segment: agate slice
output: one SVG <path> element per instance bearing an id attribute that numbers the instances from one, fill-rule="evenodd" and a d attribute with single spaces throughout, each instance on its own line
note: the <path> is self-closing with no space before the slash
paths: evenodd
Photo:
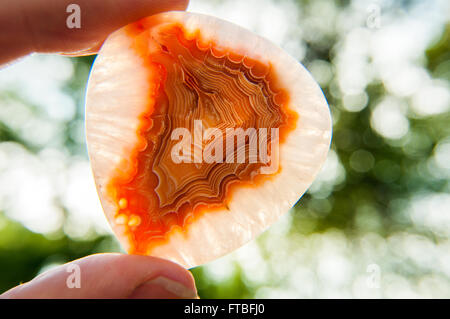
<path id="1" fill-rule="evenodd" d="M 318 85 L 300 63 L 272 43 L 236 25 L 205 15 L 182 12 L 168 12 L 146 18 L 116 31 L 105 42 L 94 64 L 88 84 L 86 112 L 86 130 L 89 155 L 98 192 L 104 211 L 113 230 L 128 253 L 157 256 L 171 260 L 189 268 L 215 259 L 241 246 L 266 229 L 295 204 L 313 181 L 327 155 L 331 137 L 331 121 L 327 103 Z"/>

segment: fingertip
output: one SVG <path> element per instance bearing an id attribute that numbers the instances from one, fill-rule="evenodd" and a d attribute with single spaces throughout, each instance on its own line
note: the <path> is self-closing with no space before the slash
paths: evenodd
<path id="1" fill-rule="evenodd" d="M 162 277 L 170 281 L 180 284 L 187 289 L 196 292 L 195 279 L 189 270 L 178 264 L 168 260 L 156 257 L 139 255 L 115 254 L 105 258 L 112 258 L 107 261 L 108 267 L 112 269 L 116 272 L 115 276 L 119 276 L 122 274 L 128 274 L 127 279 L 134 282 L 134 289 L 159 277 Z"/>
<path id="2" fill-rule="evenodd" d="M 74 262 L 80 266 L 81 270 L 86 269 L 84 278 L 89 286 L 89 290 L 95 292 L 94 298 L 103 298 L 110 295 L 114 298 L 157 298 L 161 299 L 184 298 L 197 298 L 197 293 L 194 278 L 190 271 L 180 265 L 170 261 L 156 257 L 150 256 L 120 254 L 99 254 L 92 255 Z"/>
<path id="3" fill-rule="evenodd" d="M 189 4 L 189 0 L 81 0 L 77 1 L 79 11 L 67 12 L 67 6 L 71 4 L 69 0 L 55 1 L 38 0 L 27 2 L 23 5 L 22 1 L 14 2 L 8 10 L 0 10 L 0 15 L 6 25 L 12 25 L 14 32 L 7 31 L 5 39 L 0 39 L 10 47 L 10 52 L 0 52 L 0 62 L 33 52 L 50 53 L 65 53 L 73 56 L 91 54 L 96 53 L 96 45 L 101 42 L 112 32 L 125 25 L 151 15 L 167 11 L 185 11 Z M 72 15 L 78 19 L 79 27 L 67 27 L 67 21 Z M 22 24 L 16 21 L 27 21 Z M 19 15 L 20 19 L 12 18 Z"/>
<path id="4" fill-rule="evenodd" d="M 173 5 L 172 3 L 173 10 L 178 10 L 182 11 L 186 10 L 188 6 L 190 1 L 188 0 L 173 0 Z"/>

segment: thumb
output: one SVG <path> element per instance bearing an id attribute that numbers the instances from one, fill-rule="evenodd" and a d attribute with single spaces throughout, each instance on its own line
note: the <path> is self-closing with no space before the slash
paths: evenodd
<path id="1" fill-rule="evenodd" d="M 116 254 L 96 254 L 62 265 L 43 273 L 29 282 L 13 288 L 0 296 L 4 298 L 36 298 L 41 299 L 52 298 L 104 298 L 108 299 L 127 298 L 169 299 L 176 298 L 198 298 L 193 277 L 190 272 L 181 266 L 169 261 L 154 257 L 134 255 Z"/>

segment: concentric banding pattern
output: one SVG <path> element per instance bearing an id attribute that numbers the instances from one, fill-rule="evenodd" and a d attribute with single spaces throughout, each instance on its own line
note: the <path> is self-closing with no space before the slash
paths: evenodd
<path id="1" fill-rule="evenodd" d="M 164 52 L 169 47 L 164 48 L 157 42 L 147 40 L 167 28 L 181 26 L 186 41 L 196 40 L 199 55 L 208 52 L 220 61 L 224 52 L 233 52 L 228 57 L 231 62 L 240 63 L 240 70 L 251 67 L 248 61 L 255 61 L 264 66 L 269 66 L 275 81 L 268 81 L 275 100 L 272 106 L 281 106 L 283 101 L 277 100 L 276 93 L 284 91 L 287 97 L 283 108 L 285 116 L 297 118 L 295 128 L 283 137 L 280 145 L 279 172 L 263 183 L 243 185 L 226 198 L 226 205 L 217 207 L 209 206 L 207 212 L 186 220 L 188 227 L 172 227 L 162 239 L 154 238 L 148 250 L 142 249 L 138 252 L 169 259 L 187 267 L 193 267 L 217 258 L 243 245 L 272 224 L 292 207 L 311 184 L 326 158 L 331 138 L 331 121 L 328 107 L 321 90 L 303 66 L 285 52 L 268 41 L 240 27 L 213 17 L 193 13 L 179 12 L 167 12 L 142 20 L 140 27 L 131 34 L 128 26 L 111 35 L 102 48 L 93 67 L 89 81 L 86 106 L 86 131 L 89 154 L 96 183 L 104 211 L 113 229 L 127 252 L 136 252 L 136 229 L 137 225 L 145 225 L 139 214 L 123 216 L 117 213 L 132 204 L 121 200 L 119 194 L 107 188 L 120 170 L 122 176 L 138 176 L 138 157 L 142 150 L 151 148 L 149 135 L 153 121 L 142 121 L 156 110 L 159 86 L 166 75 L 155 68 L 141 53 Z M 202 117 L 204 128 L 216 123 L 212 112 L 205 111 L 197 116 Z M 158 167 L 153 170 L 163 175 L 170 169 Z M 280 131 L 286 118 L 280 111 Z M 210 42 L 214 44 L 215 51 L 208 51 Z M 178 220 L 170 222 L 168 217 L 168 223 L 177 224 Z"/>
<path id="2" fill-rule="evenodd" d="M 231 187 L 257 184 L 259 169 L 263 166 L 271 166 L 271 161 L 262 163 L 259 152 L 264 149 L 270 160 L 271 142 L 276 138 L 270 134 L 273 128 L 281 129 L 282 138 L 295 128 L 296 114 L 287 109 L 288 93 L 277 87 L 276 80 L 270 65 L 216 47 L 214 43 L 203 43 L 199 31 L 196 38 L 187 40 L 181 25 L 174 24 L 155 27 L 147 32 L 140 22 L 129 26 L 129 33 L 136 38 L 133 48 L 151 71 L 149 86 L 156 89 L 150 91 L 147 111 L 140 116 L 139 143 L 130 155 L 132 166 L 127 168 L 119 167 L 108 186 L 117 207 L 116 222 L 127 223 L 134 253 L 147 253 L 160 242 L 168 239 L 168 234 L 173 227 L 185 228 L 200 214 L 211 213 L 218 208 L 226 208 L 232 195 Z M 180 148 L 182 160 L 173 160 L 173 150 L 184 141 L 173 140 L 173 133 L 176 128 L 183 128 L 189 135 L 188 142 Z M 204 150 L 214 149 L 214 162 L 206 162 Z M 202 139 L 209 128 L 219 133 L 206 140 Z M 262 139 L 258 129 L 264 129 L 268 137 Z M 235 136 L 229 139 L 228 130 L 233 130 Z"/>

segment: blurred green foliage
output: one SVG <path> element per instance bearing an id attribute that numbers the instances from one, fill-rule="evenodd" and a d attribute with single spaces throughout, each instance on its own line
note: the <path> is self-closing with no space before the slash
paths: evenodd
<path id="1" fill-rule="evenodd" d="M 43 266 L 62 263 L 83 257 L 94 252 L 101 251 L 102 244 L 110 246 L 113 239 L 108 236 L 104 236 L 98 237 L 92 240 L 82 241 L 73 240 L 64 235 L 54 236 L 57 238 L 47 238 L 43 235 L 34 233 L 23 227 L 20 223 L 14 222 L 8 219 L 2 214 L 0 217 L 1 230 L 0 239 L 0 258 L 1 262 L 0 269 L 1 273 L 0 288 L 2 292 L 20 283 L 28 281 L 35 277 L 39 271 Z"/>

